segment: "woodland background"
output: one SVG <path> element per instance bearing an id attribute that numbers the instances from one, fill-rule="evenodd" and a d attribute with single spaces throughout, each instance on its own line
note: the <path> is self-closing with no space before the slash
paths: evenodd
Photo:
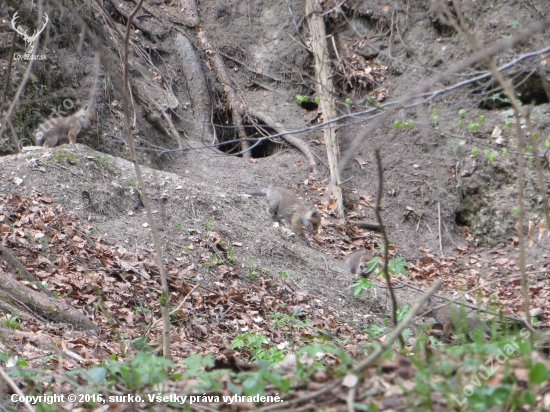
<path id="1" fill-rule="evenodd" d="M 16 409 L 10 394 L 74 393 L 116 395 L 164 392 L 190 395 L 281 394 L 282 404 L 203 402 L 186 406 L 198 410 L 390 410 L 511 409 L 549 408 L 546 322 L 550 323 L 548 268 L 547 202 L 550 92 L 548 5 L 545 0 L 517 1 L 214 1 L 19 1 L 7 0 L 0 5 L 0 60 L 3 76 L 0 140 L 0 311 L 3 315 L 0 343 L 1 376 L 7 411 Z M 415 320 L 422 292 L 440 279 L 440 295 L 464 300 L 473 306 L 516 318 L 516 330 L 491 322 L 502 336 L 487 343 L 457 339 L 445 348 Z M 243 195 L 246 188 L 285 186 L 324 215 L 320 234 L 308 234 L 312 248 L 271 223 L 260 200 Z M 23 151 L 34 143 L 34 129 L 67 101 L 95 108 L 96 128 L 79 134 L 77 146 Z M 371 276 L 372 286 L 341 270 L 346 254 L 366 247 L 380 258 L 377 269 L 382 274 L 385 258 L 395 285 L 395 302 L 386 294 L 384 276 Z M 516 348 L 504 367 L 477 385 L 469 384 L 485 363 L 517 337 L 527 310 L 538 331 Z M 11 25 L 16 10 L 18 27 L 33 33 L 45 12 L 50 20 L 33 51 L 47 58 L 31 62 L 15 59 L 27 46 Z M 59 403 L 51 408 L 142 408 L 145 403 Z M 387 235 L 358 226 L 354 220 L 378 225 Z M 337 164 L 340 190 L 330 191 Z M 379 149 L 383 175 L 373 154 Z M 175 406 L 156 402 L 155 410 Z M 142 179 L 136 173 L 136 163 L 142 164 Z M 378 199 L 382 221 L 375 216 Z"/>

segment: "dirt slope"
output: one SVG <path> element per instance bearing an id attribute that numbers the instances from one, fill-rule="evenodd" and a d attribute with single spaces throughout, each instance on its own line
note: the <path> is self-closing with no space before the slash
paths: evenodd
<path id="1" fill-rule="evenodd" d="M 316 96 L 311 56 L 299 43 L 293 19 L 300 28 L 302 38 L 308 39 L 302 2 L 291 2 L 292 16 L 285 2 L 237 1 L 229 3 L 218 1 L 200 5 L 201 27 L 223 58 L 243 104 L 269 115 L 288 130 L 307 128 L 299 136 L 319 158 L 320 175 L 311 177 L 305 156 L 286 145 L 275 154 L 252 162 L 208 150 L 158 156 L 154 151 L 140 157 L 148 169 L 148 190 L 153 198 L 168 259 L 175 259 L 186 245 L 189 230 L 205 236 L 210 226 L 232 243 L 243 243 L 233 249 L 240 264 L 270 269 L 273 274 L 292 270 L 298 285 L 328 299 L 330 303 L 363 316 L 362 299 L 349 307 L 349 279 L 331 270 L 354 245 L 376 245 L 375 234 L 366 234 L 364 239 L 355 239 L 347 232 L 337 234 L 335 218 L 327 207 L 322 231 L 312 251 L 295 239 L 285 239 L 263 213 L 262 200 L 243 197 L 244 188 L 280 185 L 298 192 L 308 204 L 328 202 L 322 192 L 328 181 L 321 131 L 307 129 L 319 122 L 317 111 L 308 111 L 297 105 L 295 95 Z M 494 247 L 515 246 L 516 157 L 501 155 L 495 163 L 482 156 L 487 146 L 495 153 L 515 149 L 514 122 L 500 92 L 491 85 L 476 82 L 418 106 L 397 112 L 389 121 L 366 138 L 343 175 L 348 215 L 374 221 L 373 198 L 377 191 L 376 166 L 372 157 L 372 147 L 381 146 L 385 175 L 385 197 L 383 214 L 391 241 L 397 243 L 397 253 L 411 261 L 425 257 L 426 252 L 449 255 L 478 244 Z M 1 190 L 21 191 L 36 187 L 96 225 L 101 235 L 126 242 L 134 248 L 151 243 L 142 209 L 133 212 L 135 183 L 121 135 L 121 100 L 116 77 L 121 42 L 104 29 L 106 23 L 91 2 L 80 10 L 114 57 L 114 67 L 101 67 L 98 93 L 92 97 L 98 110 L 98 128 L 78 139 L 101 154 L 85 148 L 53 150 L 50 160 L 34 161 L 51 152 L 34 151 L 22 156 L 2 158 Z M 331 36 L 331 58 L 350 62 L 359 54 L 388 70 L 366 88 L 347 88 L 342 80 L 337 101 L 341 114 L 357 113 L 372 107 L 360 101 L 367 95 L 387 95 L 379 102 L 395 101 L 469 56 L 469 46 L 449 27 L 444 25 L 423 1 L 391 6 L 382 1 L 350 1 L 340 11 L 327 2 L 327 28 Z M 178 105 L 169 113 L 178 131 L 185 137 L 187 121 L 195 116 L 196 109 L 183 74 L 187 68 L 175 50 L 175 35 L 183 32 L 195 46 L 210 91 L 211 117 L 220 138 L 231 123 L 222 86 L 207 61 L 208 51 L 198 46 L 197 29 L 167 20 L 160 21 L 153 14 L 179 17 L 176 2 L 168 6 L 148 5 L 152 12 L 140 16 L 140 24 L 151 31 L 136 30 L 131 40 L 150 53 L 155 70 L 138 54 L 132 56 L 131 84 L 136 92 L 145 83 L 171 92 Z M 78 26 L 58 10 L 49 11 L 58 31 L 49 31 L 42 48 L 49 60 L 36 62 L 33 76 L 13 119 L 19 135 L 30 138 L 33 129 L 66 94 L 83 101 L 93 88 L 94 72 L 90 70 L 95 51 L 86 41 L 82 50 L 67 40 L 80 32 Z M 546 0 L 528 2 L 466 3 L 464 11 L 473 31 L 487 44 L 512 36 L 545 17 Z M 549 119 L 547 101 L 535 76 L 524 82 L 533 62 L 528 60 L 507 74 L 515 79 L 525 104 L 536 103 L 532 118 L 535 131 L 545 137 L 538 142 L 542 151 Z M 137 93 L 135 135 L 142 149 L 158 147 L 176 149 L 177 143 L 152 121 L 161 115 Z M 538 34 L 497 58 L 499 66 L 548 44 L 548 34 Z M 528 219 L 539 224 L 542 207 L 536 188 L 536 173 L 531 167 L 526 175 Z M 343 119 L 339 129 L 342 153 L 369 123 L 367 117 Z M 537 268 L 545 265 L 544 249 L 535 243 L 530 250 L 531 263 Z M 483 69 L 481 65 L 432 88 L 448 87 Z M 118 30 L 122 30 L 124 20 L 111 4 L 105 7 Z M 492 132 L 510 119 L 509 129 L 502 130 L 504 144 L 496 145 Z M 13 11 L 4 3 L 0 9 L 6 28 Z M 20 79 L 26 65 L 16 60 L 13 79 Z M 394 128 L 394 121 L 415 121 L 412 129 Z M 7 36 L 0 51 L 3 59 L 8 55 Z M 481 277 L 492 273 L 489 266 L 480 268 Z M 465 110 L 462 128 L 458 125 L 460 108 Z M 465 130 L 482 117 L 478 130 Z M 204 137 L 189 136 L 194 146 Z M 358 104 L 345 106 L 346 97 Z M 14 176 L 25 180 L 18 187 Z M 280 149 L 279 140 L 270 147 Z M 470 156 L 475 148 L 481 155 Z"/>
<path id="2" fill-rule="evenodd" d="M 354 278 L 342 272 L 340 260 L 333 259 L 312 241 L 313 249 L 294 236 L 289 237 L 265 215 L 263 199 L 251 198 L 239 188 L 235 189 L 226 184 L 216 187 L 196 179 L 144 168 L 144 177 L 160 233 L 166 261 L 175 264 L 182 255 L 192 256 L 197 268 L 196 280 L 205 279 L 210 282 L 217 277 L 216 265 L 209 265 L 208 256 L 195 254 L 192 239 L 201 238 L 206 240 L 215 233 L 219 234 L 223 243 L 231 248 L 235 259 L 232 269 L 244 276 L 255 270 L 263 276 L 277 276 L 282 272 L 288 272 L 297 290 L 303 290 L 320 297 L 323 306 L 331 307 L 342 315 L 362 321 L 376 313 L 385 314 L 387 309 L 382 296 L 369 304 L 369 314 L 365 313 L 366 296 L 352 299 L 349 287 Z M 152 239 L 144 210 L 139 199 L 133 166 L 129 161 L 96 152 L 82 145 L 34 150 L 20 155 L 1 157 L 0 189 L 2 193 L 28 194 L 33 189 L 50 198 L 66 210 L 73 210 L 83 220 L 93 227 L 93 233 L 115 243 L 125 245 L 130 250 L 152 250 Z M 304 193 L 306 203 L 312 204 L 316 198 L 309 193 Z M 332 230 L 328 227 L 321 230 L 320 240 L 326 231 Z M 373 318 L 368 322 L 381 322 Z"/>

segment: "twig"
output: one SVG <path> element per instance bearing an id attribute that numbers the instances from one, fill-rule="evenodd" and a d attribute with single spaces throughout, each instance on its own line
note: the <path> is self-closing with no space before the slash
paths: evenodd
<path id="1" fill-rule="evenodd" d="M 379 231 L 380 229 L 380 224 L 376 223 L 372 223 L 364 221 L 350 220 L 349 223 L 355 226 L 375 231 Z"/>
<path id="2" fill-rule="evenodd" d="M 383 171 L 380 153 L 380 148 L 376 148 L 375 153 L 378 169 L 378 191 L 377 200 L 375 208 L 376 217 L 380 226 L 380 231 L 383 237 L 384 243 L 384 277 L 387 283 L 387 287 L 392 301 L 392 307 L 393 323 L 396 328 L 398 325 L 397 313 L 398 307 L 397 300 L 392 285 L 390 275 L 388 271 L 389 253 L 389 242 L 386 228 L 383 222 L 380 210 L 383 196 Z M 399 340 L 403 349 L 405 347 L 405 343 L 403 337 L 399 335 Z"/>
<path id="3" fill-rule="evenodd" d="M 287 6 L 295 28 L 296 30 L 297 35 L 299 38 L 301 45 L 305 47 L 311 54 L 312 52 L 308 48 L 304 40 L 301 35 L 299 28 L 292 10 L 289 0 L 286 0 Z"/>
<path id="4" fill-rule="evenodd" d="M 142 191 L 142 200 L 145 207 L 150 228 L 152 232 L 154 245 L 158 263 L 163 291 L 160 300 L 160 305 L 162 309 L 163 329 L 163 356 L 170 359 L 170 323 L 168 306 L 170 295 L 169 289 L 164 266 L 163 256 L 158 233 L 158 229 L 154 220 L 140 166 L 136 154 L 133 137 L 130 130 L 130 112 L 129 108 L 130 98 L 129 71 L 129 47 L 132 22 L 142 5 L 144 0 L 140 0 L 131 14 L 127 21 L 126 33 L 124 43 L 124 60 L 123 64 L 124 74 L 124 91 L 123 95 L 124 107 L 124 118 L 125 134 L 129 147 L 131 158 L 134 164 L 139 185 Z"/>
<path id="5" fill-rule="evenodd" d="M 200 284 L 196 284 L 193 288 L 184 298 L 178 306 L 169 313 L 171 315 L 179 310 L 184 304 L 189 296 L 199 287 L 200 287 Z M 153 323 L 147 330 L 144 335 L 147 336 L 162 319 L 163 318 L 160 318 L 153 322 Z"/>
<path id="6" fill-rule="evenodd" d="M 24 394 L 20 389 L 4 370 L 0 365 L 0 375 L 8 384 L 16 394 L 23 398 L 26 396 Z M 28 410 L 30 412 L 36 412 L 33 406 L 26 402 L 23 402 L 25 406 Z"/>
<path id="7" fill-rule="evenodd" d="M 354 386 L 348 390 L 348 395 L 346 400 L 347 404 L 348 412 L 355 412 L 355 408 L 354 406 L 357 387 L 357 386 L 358 385 Z"/>
<path id="8" fill-rule="evenodd" d="M 438 227 L 439 241 L 440 251 L 440 255 L 443 256 L 443 249 L 441 231 L 441 215 L 440 204 L 439 200 L 437 204 L 438 206 Z"/>

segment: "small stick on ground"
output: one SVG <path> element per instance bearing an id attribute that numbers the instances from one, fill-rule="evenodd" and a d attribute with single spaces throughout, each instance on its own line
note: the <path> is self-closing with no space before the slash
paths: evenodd
<path id="1" fill-rule="evenodd" d="M 350 220 L 349 223 L 358 227 L 363 228 L 370 230 L 376 231 L 380 231 L 380 224 L 363 221 Z"/>

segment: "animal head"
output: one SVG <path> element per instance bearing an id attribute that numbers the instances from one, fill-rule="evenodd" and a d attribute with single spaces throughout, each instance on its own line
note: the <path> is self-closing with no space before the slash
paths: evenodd
<path id="1" fill-rule="evenodd" d="M 359 264 L 359 272 L 362 273 L 368 268 L 368 262 L 372 259 L 372 255 L 371 254 L 367 252 L 361 256 Z"/>
<path id="2" fill-rule="evenodd" d="M 92 125 L 95 119 L 95 117 L 94 113 L 90 110 L 88 110 L 88 104 L 87 104 L 76 113 L 76 117 L 78 122 L 83 129 L 89 129 Z"/>
<path id="3" fill-rule="evenodd" d="M 317 234 L 321 223 L 321 216 L 319 212 L 317 211 L 309 211 L 306 215 L 304 220 L 303 223 L 306 228 L 310 231 Z"/>

